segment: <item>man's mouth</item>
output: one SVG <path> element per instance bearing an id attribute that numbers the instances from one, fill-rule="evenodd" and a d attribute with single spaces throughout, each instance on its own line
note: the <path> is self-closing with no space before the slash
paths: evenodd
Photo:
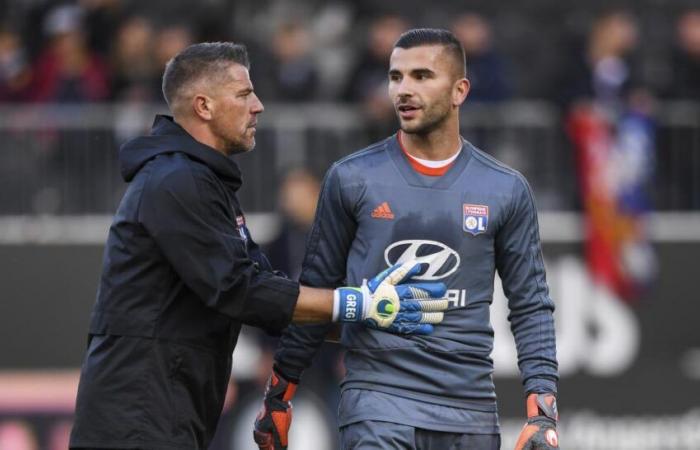
<path id="1" fill-rule="evenodd" d="M 420 107 L 410 104 L 398 104 L 397 108 L 399 115 L 402 119 L 410 119 L 414 118 L 420 108 Z"/>
<path id="2" fill-rule="evenodd" d="M 417 106 L 409 104 L 399 104 L 397 108 L 400 112 L 415 110 L 420 109 Z"/>

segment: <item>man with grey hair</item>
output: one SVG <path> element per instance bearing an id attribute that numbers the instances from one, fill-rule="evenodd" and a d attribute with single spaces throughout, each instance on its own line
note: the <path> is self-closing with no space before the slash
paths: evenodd
<path id="1" fill-rule="evenodd" d="M 258 113 L 264 108 L 252 89 L 246 47 L 229 43 L 201 43 L 186 48 L 167 64 L 163 78 L 163 94 L 174 117 L 157 116 L 151 134 L 128 142 L 120 150 L 121 175 L 129 184 L 109 230 L 98 294 L 90 322 L 88 346 L 81 373 L 71 448 L 173 449 L 205 449 L 211 442 L 223 405 L 231 367 L 231 356 L 242 324 L 260 327 L 276 333 L 292 322 L 353 322 L 398 334 L 426 334 L 432 332 L 432 324 L 441 321 L 447 300 L 424 300 L 445 295 L 444 284 L 398 284 L 421 271 L 421 265 L 413 261 L 387 269 L 362 286 L 323 289 L 301 286 L 274 271 L 252 238 L 236 195 L 242 175 L 231 155 L 254 149 Z M 294 390 L 293 386 L 270 380 L 273 388 Z"/>

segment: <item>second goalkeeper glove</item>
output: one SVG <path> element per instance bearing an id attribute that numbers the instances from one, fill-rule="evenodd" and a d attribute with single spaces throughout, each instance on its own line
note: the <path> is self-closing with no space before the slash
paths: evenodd
<path id="1" fill-rule="evenodd" d="M 557 429 L 558 413 L 555 396 L 551 393 L 541 394 L 532 393 L 527 396 L 527 410 L 528 420 L 520 434 L 514 450 L 552 450 L 559 449 Z"/>
<path id="2" fill-rule="evenodd" d="M 288 433 L 292 419 L 292 407 L 291 400 L 295 393 L 298 384 L 287 380 L 274 368 L 265 391 L 263 404 L 254 424 L 254 439 L 261 450 L 285 450 L 288 445 Z"/>

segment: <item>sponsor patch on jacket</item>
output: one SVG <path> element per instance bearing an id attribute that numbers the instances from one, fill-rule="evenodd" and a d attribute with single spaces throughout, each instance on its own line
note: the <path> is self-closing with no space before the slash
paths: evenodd
<path id="1" fill-rule="evenodd" d="M 476 235 L 486 232 L 488 224 L 489 207 L 485 205 L 463 204 L 463 229 L 467 232 Z"/>
<path id="2" fill-rule="evenodd" d="M 245 223 L 245 219 L 243 215 L 238 215 L 236 218 L 237 227 L 240 235 L 243 240 L 247 240 L 248 238 L 247 233 L 247 229 Z"/>

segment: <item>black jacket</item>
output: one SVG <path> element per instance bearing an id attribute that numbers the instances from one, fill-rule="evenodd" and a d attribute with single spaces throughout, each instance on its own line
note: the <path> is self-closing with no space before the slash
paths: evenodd
<path id="1" fill-rule="evenodd" d="M 169 117 L 159 116 L 155 121 L 151 135 L 131 140 L 120 149 L 121 172 L 129 184 L 109 231 L 99 289 L 90 324 L 88 349 L 82 368 L 71 447 L 108 447 L 160 449 L 204 449 L 210 443 L 221 411 L 231 368 L 231 357 L 242 323 L 278 332 L 290 322 L 298 294 L 298 284 L 276 275 L 250 236 L 235 193 L 242 183 L 237 163 L 193 139 Z"/>

